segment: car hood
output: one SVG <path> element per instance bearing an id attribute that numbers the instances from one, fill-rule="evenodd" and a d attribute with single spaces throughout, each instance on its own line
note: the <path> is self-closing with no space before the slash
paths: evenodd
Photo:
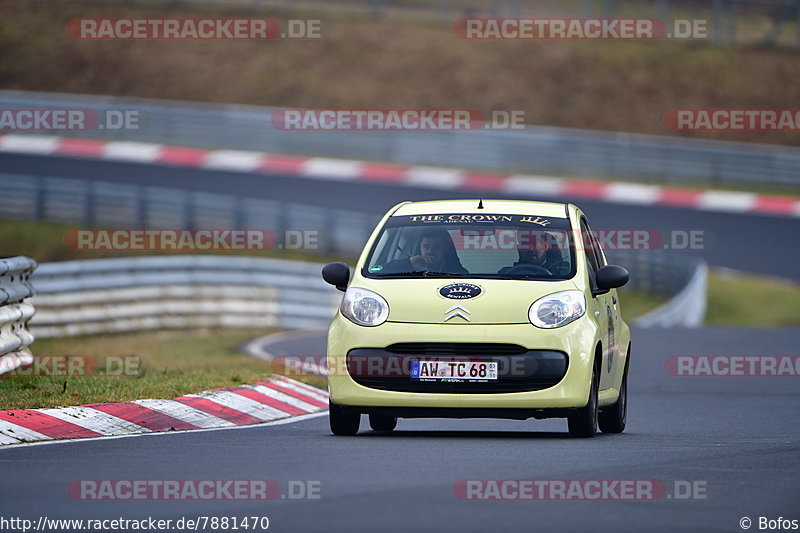
<path id="1" fill-rule="evenodd" d="M 351 282 L 351 287 L 359 287 L 376 292 L 386 300 L 389 306 L 388 322 L 439 324 L 513 324 L 529 323 L 528 310 L 535 300 L 558 291 L 577 289 L 572 280 L 556 281 L 465 279 L 440 278 L 418 279 L 397 279 L 381 280 L 361 278 Z M 469 297 L 479 290 L 478 296 Z"/>

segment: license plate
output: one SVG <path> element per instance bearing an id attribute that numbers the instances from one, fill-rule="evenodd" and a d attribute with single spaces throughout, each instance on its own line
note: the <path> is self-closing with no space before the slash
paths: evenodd
<path id="1" fill-rule="evenodd" d="M 466 382 L 485 381 L 492 381 L 497 380 L 498 362 L 470 362 L 428 361 L 412 361 L 411 378 L 426 381 L 462 381 Z"/>

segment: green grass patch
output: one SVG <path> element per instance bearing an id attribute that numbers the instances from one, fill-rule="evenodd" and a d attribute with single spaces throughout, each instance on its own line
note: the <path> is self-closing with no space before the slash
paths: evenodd
<path id="1" fill-rule="evenodd" d="M 665 297 L 649 295 L 623 288 L 618 289 L 619 301 L 623 319 L 630 325 L 635 319 L 663 304 L 669 299 Z"/>
<path id="2" fill-rule="evenodd" d="M 66 371 L 57 372 L 63 375 L 5 375 L 0 378 L 1 409 L 40 408 L 106 402 L 121 402 L 147 398 L 171 398 L 214 388 L 237 386 L 262 379 L 271 374 L 270 363 L 239 353 L 238 349 L 243 342 L 272 331 L 259 329 L 208 329 L 210 330 L 148 332 L 102 336 L 44 339 L 36 340 L 31 349 L 37 357 L 54 356 L 82 356 L 89 361 L 97 361 L 100 371 L 104 370 L 105 357 L 116 358 L 114 363 L 105 368 L 113 373 L 121 366 L 117 362 L 126 361 L 127 370 L 119 373 L 124 375 L 103 375 L 89 371 L 93 375 L 67 375 Z M 89 362 L 84 368 L 95 369 Z"/>
<path id="3" fill-rule="evenodd" d="M 708 281 L 707 307 L 704 325 L 713 326 L 743 326 L 761 328 L 800 326 L 800 284 L 781 279 L 737 272 L 726 269 L 711 269 Z M 637 317 L 667 302 L 669 298 L 652 296 L 627 290 L 623 287 L 619 292 L 623 316 L 628 323 L 632 323 Z"/>
<path id="4" fill-rule="evenodd" d="M 761 327 L 800 327 L 800 284 L 784 280 L 734 272 L 720 269 L 712 271 L 709 277 L 708 305 L 705 323 L 709 325 Z"/>

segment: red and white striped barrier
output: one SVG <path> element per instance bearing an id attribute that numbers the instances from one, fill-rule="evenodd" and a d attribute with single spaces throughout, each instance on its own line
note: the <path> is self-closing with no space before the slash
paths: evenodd
<path id="1" fill-rule="evenodd" d="M 168 400 L 149 399 L 123 403 L 108 403 L 46 409 L 14 410 L 0 410 L 0 446 L 33 442 L 172 431 L 223 428 L 256 424 L 324 411 L 328 406 L 328 392 L 282 376 L 274 376 L 267 380 L 239 387 L 212 390 Z"/>
<path id="2" fill-rule="evenodd" d="M 537 197 L 581 198 L 626 204 L 674 206 L 708 211 L 763 214 L 800 217 L 800 200 L 793 197 L 730 191 L 677 188 L 624 182 L 598 181 L 515 174 L 482 173 L 438 167 L 412 166 L 317 157 L 305 157 L 236 150 L 212 150 L 125 141 L 107 141 L 66 137 L 8 134 L 0 136 L 0 152 L 21 153 L 183 166 L 253 173 L 277 173 L 309 178 L 342 181 L 358 181 L 432 188 L 442 190 L 460 190 Z"/>

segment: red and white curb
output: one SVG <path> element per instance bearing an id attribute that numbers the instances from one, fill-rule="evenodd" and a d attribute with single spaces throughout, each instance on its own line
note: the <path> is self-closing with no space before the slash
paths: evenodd
<path id="1" fill-rule="evenodd" d="M 65 439 L 75 439 L 175 431 L 226 428 L 269 422 L 328 410 L 328 392 L 282 376 L 274 376 L 267 380 L 239 387 L 212 390 L 168 400 L 149 399 L 123 403 L 107 403 L 58 408 L 21 410 L 0 410 L 0 446 Z"/>
<path id="2" fill-rule="evenodd" d="M 719 212 L 762 214 L 800 217 L 800 200 L 791 197 L 742 192 L 678 188 L 622 182 L 582 180 L 531 175 L 483 173 L 437 167 L 412 166 L 318 157 L 305 157 L 236 150 L 211 150 L 126 141 L 109 141 L 52 136 L 0 134 L 0 152 L 52 155 L 118 161 L 172 165 L 252 173 L 277 173 L 309 178 L 339 181 L 362 181 L 392 185 L 424 187 L 442 190 L 464 190 L 531 197 L 586 198 L 594 200 L 637 205 L 663 205 Z"/>

